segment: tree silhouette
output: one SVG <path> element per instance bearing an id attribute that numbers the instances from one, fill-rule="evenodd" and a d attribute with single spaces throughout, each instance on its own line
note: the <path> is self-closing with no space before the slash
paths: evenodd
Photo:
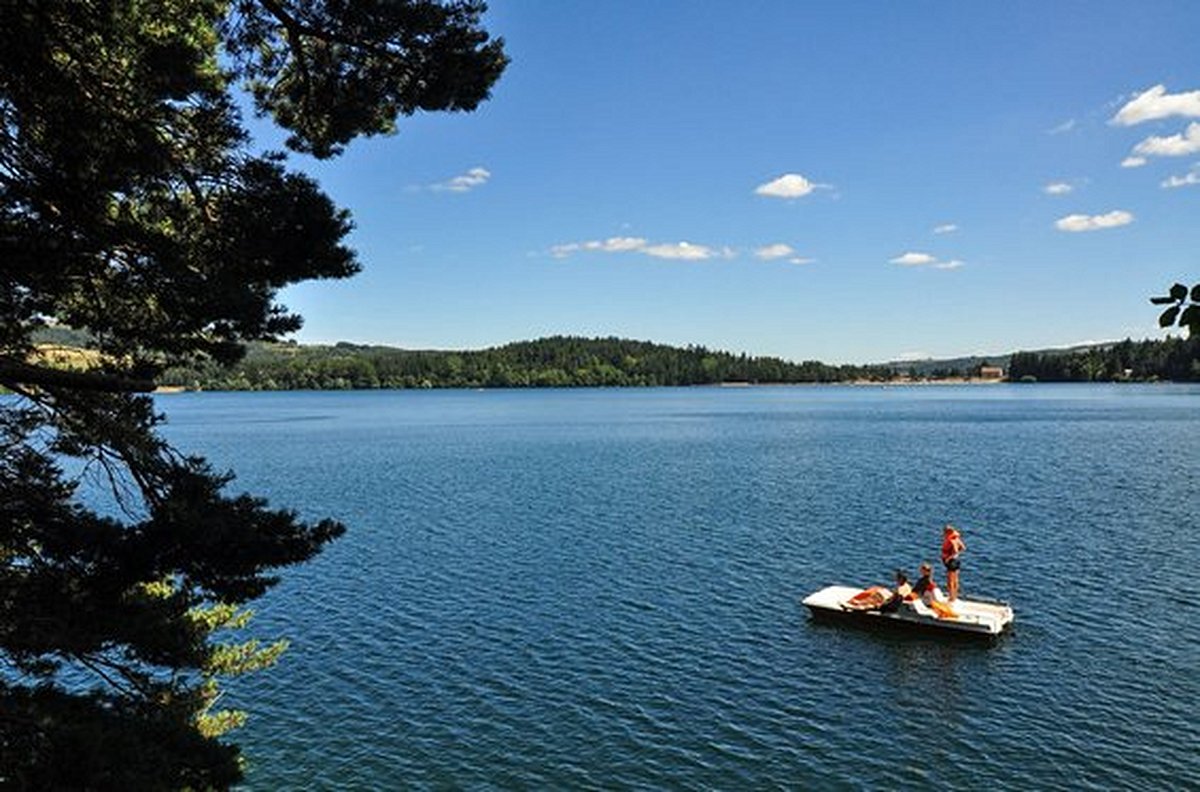
<path id="1" fill-rule="evenodd" d="M 279 568 L 305 561 L 345 529 L 331 519 L 307 522 L 256 497 L 225 493 L 230 477 L 171 449 L 155 432 L 161 419 L 146 393 L 166 366 L 236 362 L 247 339 L 270 339 L 298 328 L 301 320 L 274 299 L 281 287 L 310 278 L 345 278 L 359 269 L 354 253 L 343 244 L 351 221 L 307 176 L 288 169 L 284 154 L 253 154 L 231 91 L 248 87 L 256 107 L 290 132 L 289 148 L 329 158 L 357 136 L 392 132 L 398 117 L 426 110 L 471 110 L 484 99 L 507 63 L 502 44 L 479 27 L 483 3 L 412 0 L 159 0 L 6 1 L 0 9 L 0 382 L 11 394 L 0 397 L 0 786 L 8 788 L 223 789 L 241 778 L 237 747 L 217 738 L 244 716 L 214 709 L 220 678 L 269 666 L 285 647 L 237 637 L 250 617 L 245 605 L 274 585 Z M 66 367 L 38 351 L 32 336 L 50 324 L 85 329 L 89 350 Z M 81 490 L 98 483 L 109 493 L 110 507 L 85 507 Z"/>

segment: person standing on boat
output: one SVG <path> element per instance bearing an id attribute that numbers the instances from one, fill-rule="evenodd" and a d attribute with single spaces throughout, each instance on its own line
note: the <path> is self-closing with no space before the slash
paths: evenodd
<path id="1" fill-rule="evenodd" d="M 941 558 L 946 569 L 949 598 L 951 602 L 958 600 L 959 582 L 959 572 L 961 564 L 959 556 L 966 548 L 959 532 L 952 524 L 946 524 L 943 531 L 943 541 L 941 551 Z"/>

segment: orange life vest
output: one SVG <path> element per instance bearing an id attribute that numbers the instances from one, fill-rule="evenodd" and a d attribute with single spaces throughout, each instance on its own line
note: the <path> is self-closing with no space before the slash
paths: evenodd
<path id="1" fill-rule="evenodd" d="M 959 554 L 965 547 L 962 542 L 959 533 L 955 530 L 953 530 L 946 535 L 941 548 L 941 556 L 943 563 Z"/>

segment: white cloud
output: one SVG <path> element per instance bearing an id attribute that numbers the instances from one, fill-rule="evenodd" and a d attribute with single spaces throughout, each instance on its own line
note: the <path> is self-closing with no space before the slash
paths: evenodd
<path id="1" fill-rule="evenodd" d="M 1063 217 L 1056 221 L 1055 225 L 1059 230 L 1069 232 L 1078 232 L 1091 231 L 1122 226 L 1133 222 L 1134 216 L 1130 212 L 1122 210 L 1115 210 L 1101 215 L 1094 215 L 1074 214 Z"/>
<path id="2" fill-rule="evenodd" d="M 812 182 L 800 174 L 788 173 L 773 180 L 758 186 L 755 190 L 756 194 L 770 197 L 783 198 L 798 198 L 808 195 L 816 189 L 829 186 Z"/>
<path id="3" fill-rule="evenodd" d="M 642 250 L 648 243 L 646 239 L 633 237 L 614 237 L 604 240 L 596 240 L 567 243 L 553 246 L 550 251 L 555 258 L 563 258 L 573 253 L 582 251 L 616 253 Z"/>
<path id="4" fill-rule="evenodd" d="M 1048 134 L 1055 135 L 1065 133 L 1070 131 L 1076 127 L 1077 123 L 1076 119 L 1072 118 L 1046 131 Z"/>
<path id="5" fill-rule="evenodd" d="M 918 266 L 932 264 L 937 260 L 936 257 L 926 253 L 912 252 L 907 252 L 899 256 L 890 260 L 890 263 L 906 266 Z"/>
<path id="6" fill-rule="evenodd" d="M 1174 175 L 1160 183 L 1162 188 L 1175 188 L 1194 185 L 1200 185 L 1200 163 L 1196 163 L 1189 172 L 1183 175 Z"/>
<path id="7" fill-rule="evenodd" d="M 1053 195 L 1063 195 L 1072 192 L 1074 188 L 1071 184 L 1064 182 L 1053 182 L 1045 185 L 1043 190 L 1046 194 Z"/>
<path id="8" fill-rule="evenodd" d="M 556 258 L 565 258 L 575 253 L 585 252 L 606 253 L 628 253 L 635 252 L 658 258 L 678 260 L 701 260 L 719 257 L 730 258 L 736 256 L 736 251 L 729 247 L 715 248 L 691 243 L 684 241 L 673 244 L 664 243 L 652 244 L 640 237 L 613 237 L 607 239 L 565 243 L 551 247 L 550 254 Z"/>
<path id="9" fill-rule="evenodd" d="M 1133 154 L 1137 156 L 1183 156 L 1200 152 L 1200 122 L 1194 122 L 1189 124 L 1184 132 L 1165 137 L 1153 136 L 1147 138 L 1136 145 L 1133 150 Z"/>
<path id="10" fill-rule="evenodd" d="M 597 250 L 605 252 L 624 252 L 642 249 L 647 243 L 645 239 L 636 237 L 615 237 L 602 241 L 591 241 L 583 244 L 586 250 Z"/>
<path id="11" fill-rule="evenodd" d="M 775 243 L 758 248 L 754 251 L 754 255 L 761 260 L 777 260 L 786 259 L 787 263 L 801 265 L 813 263 L 816 259 L 797 255 L 797 251 L 789 245 L 784 243 Z"/>
<path id="12" fill-rule="evenodd" d="M 932 233 L 940 235 L 956 232 L 959 228 L 958 224 L 951 223 L 947 223 L 936 226 L 932 229 Z"/>
<path id="13" fill-rule="evenodd" d="M 888 262 L 906 267 L 923 267 L 940 270 L 951 270 L 958 269 L 966 264 L 960 259 L 942 260 L 928 253 L 910 251 L 890 260 Z"/>
<path id="14" fill-rule="evenodd" d="M 1121 168 L 1134 168 L 1144 166 L 1147 162 L 1146 158 L 1138 156 L 1128 156 L 1121 163 Z"/>
<path id="15" fill-rule="evenodd" d="M 680 260 L 702 260 L 711 258 L 722 253 L 706 246 L 693 244 L 685 241 L 673 244 L 660 244 L 648 246 L 641 248 L 641 252 L 657 258 Z"/>
<path id="16" fill-rule="evenodd" d="M 771 260 L 788 257 L 794 255 L 796 251 L 791 246 L 784 243 L 776 243 L 761 247 L 755 250 L 754 254 L 757 258 L 765 260 Z"/>
<path id="17" fill-rule="evenodd" d="M 1200 90 L 1176 94 L 1168 94 L 1164 85 L 1158 84 L 1141 93 L 1121 107 L 1110 121 L 1113 125 L 1130 126 L 1147 121 L 1167 118 L 1173 116 L 1200 117 Z"/>
<path id="18" fill-rule="evenodd" d="M 432 189 L 439 191 L 460 192 L 467 192 L 486 183 L 492 175 L 488 170 L 482 167 L 470 168 L 466 173 L 452 178 L 447 181 L 433 185 Z"/>

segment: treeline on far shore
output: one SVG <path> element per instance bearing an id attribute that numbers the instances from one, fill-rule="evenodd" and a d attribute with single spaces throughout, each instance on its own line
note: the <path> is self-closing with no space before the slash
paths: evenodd
<path id="1" fill-rule="evenodd" d="M 492 387 L 660 386 L 732 383 L 831 383 L 863 380 L 888 381 L 894 372 L 886 366 L 829 365 L 814 361 L 795 363 L 772 357 L 752 357 L 691 346 L 685 348 L 614 338 L 592 339 L 560 336 L 472 351 L 419 351 L 344 343 L 328 346 L 301 345 L 293 343 L 251 343 L 243 361 L 227 369 L 206 362 L 193 367 L 167 369 L 159 379 L 160 386 L 207 390 L 264 390 Z"/>
<path id="2" fill-rule="evenodd" d="M 1058 351 L 1013 353 L 1009 361 L 1008 380 L 1016 382 L 1065 382 L 1174 381 L 1179 382 L 1200 381 L 1200 337 L 1137 341 L 1127 340 L 1064 353 Z"/>
<path id="3" fill-rule="evenodd" d="M 816 361 L 796 363 L 773 357 L 761 357 L 710 350 L 700 346 L 679 347 L 624 339 L 557 336 L 473 351 L 407 350 L 393 347 L 355 344 L 304 345 L 293 342 L 251 342 L 242 361 L 227 368 L 208 361 L 168 369 L 157 379 L 161 387 L 194 390 L 320 390 L 398 388 L 642 386 L 671 386 L 733 383 L 778 384 L 937 381 L 980 377 L 981 370 L 1000 368 L 1010 382 L 1200 381 L 1200 338 L 1126 341 L 1091 346 L 1015 353 L 987 358 L 977 357 L 870 365 L 831 365 Z M 39 332 L 38 342 L 56 347 L 55 356 L 73 350 L 85 357 L 92 340 L 83 332 L 57 327 Z"/>
<path id="4" fill-rule="evenodd" d="M 732 383 L 777 384 L 883 382 L 977 377 L 988 360 L 974 359 L 959 366 L 920 371 L 893 364 L 869 365 L 831 365 L 816 361 L 794 363 L 774 357 L 758 357 L 711 350 L 701 346 L 678 347 L 616 338 L 586 338 L 558 336 L 474 351 L 405 350 L 392 347 L 340 343 L 333 345 L 302 345 L 291 342 L 249 344 L 244 360 L 229 369 L 205 362 L 194 367 L 169 369 L 158 379 L 161 386 L 200 390 L 318 390 L 396 388 L 649 386 L 675 386 Z M 1200 381 L 1200 339 L 1169 338 L 1161 341 L 1126 341 L 1081 349 L 1012 353 L 1005 378 L 1015 382 Z"/>

